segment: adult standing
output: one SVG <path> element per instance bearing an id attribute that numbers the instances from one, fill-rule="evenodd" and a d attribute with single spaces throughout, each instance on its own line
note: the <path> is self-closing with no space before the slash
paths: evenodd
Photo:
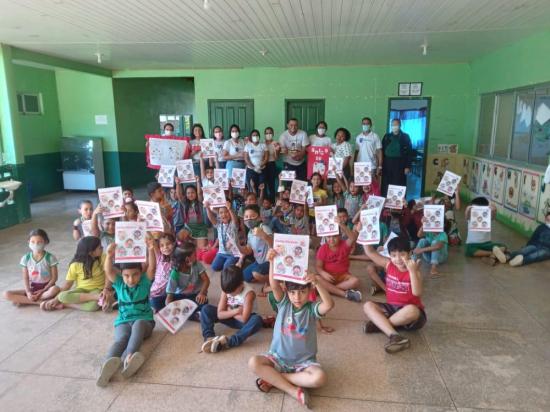
<path id="1" fill-rule="evenodd" d="M 244 157 L 244 145 L 243 140 L 240 139 L 240 129 L 238 125 L 234 124 L 230 126 L 230 131 L 231 139 L 224 142 L 223 152 L 224 158 L 227 162 L 226 167 L 228 171 L 228 177 L 231 178 L 233 168 L 245 168 Z"/>
<path id="2" fill-rule="evenodd" d="M 307 176 L 306 151 L 307 146 L 310 144 L 309 139 L 305 131 L 298 129 L 298 119 L 292 118 L 287 121 L 287 129 L 280 135 L 279 142 L 281 148 L 281 152 L 284 156 L 283 158 L 285 170 L 294 170 L 296 173 L 296 178 L 300 180 L 306 180 Z"/>
<path id="3" fill-rule="evenodd" d="M 200 143 L 201 139 L 205 138 L 203 126 L 199 123 L 197 123 L 192 125 L 192 132 L 193 138 L 190 142 L 191 148 L 191 157 L 193 164 L 194 172 L 196 176 L 200 176 L 200 165 L 201 147 Z"/>
<path id="4" fill-rule="evenodd" d="M 382 140 L 383 161 L 382 178 L 382 196 L 386 196 L 388 184 L 406 186 L 407 180 L 407 176 L 410 172 L 411 164 L 412 148 L 410 136 L 401 130 L 401 121 L 398 119 L 392 119 L 391 133 L 386 133 Z"/>
<path id="5" fill-rule="evenodd" d="M 264 182 L 264 175 L 263 171 L 267 163 L 269 154 L 266 145 L 260 141 L 260 132 L 255 129 L 251 131 L 250 136 L 251 142 L 247 143 L 244 148 L 244 159 L 247 167 L 246 170 L 246 183 L 247 187 L 250 192 L 259 193 L 258 189 L 260 184 Z"/>
<path id="6" fill-rule="evenodd" d="M 326 135 L 327 129 L 328 129 L 326 121 L 320 121 L 316 126 L 316 134 L 310 136 L 309 139 L 312 147 L 330 147 L 332 142 L 330 137 Z"/>
<path id="7" fill-rule="evenodd" d="M 265 137 L 265 142 L 266 148 L 268 152 L 268 160 L 266 166 L 264 170 L 265 176 L 265 180 L 267 191 L 268 196 L 274 203 L 276 192 L 276 181 L 278 180 L 276 174 L 276 162 L 278 158 L 280 149 L 279 143 L 273 142 L 274 131 L 272 127 L 266 127 L 264 131 Z"/>
<path id="8" fill-rule="evenodd" d="M 371 164 L 371 171 L 373 179 L 377 175 L 381 175 L 383 162 L 382 145 L 380 138 L 372 129 L 372 120 L 368 117 L 364 117 L 362 120 L 362 132 L 356 136 L 355 145 L 355 162 L 367 162 Z"/>
<path id="9" fill-rule="evenodd" d="M 346 178 L 349 181 L 351 174 L 351 159 L 353 152 L 352 146 L 349 142 L 351 135 L 349 131 L 345 128 L 338 128 L 335 132 L 335 142 L 331 146 L 335 158 L 343 158 L 342 170 Z"/>

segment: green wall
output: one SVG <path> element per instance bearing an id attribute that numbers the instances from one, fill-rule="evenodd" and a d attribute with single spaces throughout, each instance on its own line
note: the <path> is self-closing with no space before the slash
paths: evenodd
<path id="1" fill-rule="evenodd" d="M 61 126 L 63 136 L 76 136 L 99 137 L 103 138 L 105 180 L 106 186 L 121 185 L 118 148 L 112 80 L 108 77 L 69 70 L 56 70 L 57 90 L 59 101 Z M 95 115 L 107 115 L 107 125 L 96 125 L 95 120 Z"/>
<path id="2" fill-rule="evenodd" d="M 144 134 L 149 133 L 159 133 L 159 113 L 193 113 L 195 100 L 193 79 L 178 77 L 175 78 L 160 78 L 146 79 L 142 78 L 126 79 L 113 79 L 113 86 L 117 125 L 118 143 L 122 183 L 126 185 L 135 186 L 154 180 L 154 172 L 145 169 L 145 143 Z M 139 165 L 139 173 L 136 173 L 136 165 Z"/>

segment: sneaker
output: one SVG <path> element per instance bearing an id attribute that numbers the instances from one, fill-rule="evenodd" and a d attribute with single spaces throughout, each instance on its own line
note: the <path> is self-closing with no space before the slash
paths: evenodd
<path id="1" fill-rule="evenodd" d="M 500 263 L 506 263 L 508 259 L 507 258 L 505 254 L 500 247 L 496 246 L 494 246 L 492 250 L 493 253 Z"/>
<path id="2" fill-rule="evenodd" d="M 211 338 L 204 342 L 201 348 L 202 351 L 206 353 L 216 353 L 220 351 L 228 346 L 228 341 L 226 336 L 222 335 L 223 336 L 217 336 L 213 338 Z"/>
<path id="3" fill-rule="evenodd" d="M 372 321 L 368 321 L 364 323 L 363 328 L 363 332 L 366 334 L 381 333 L 381 331 Z"/>
<path id="4" fill-rule="evenodd" d="M 370 294 L 371 296 L 375 296 L 378 293 L 382 291 L 382 289 L 376 285 L 372 285 L 370 288 Z"/>
<path id="5" fill-rule="evenodd" d="M 213 343 L 216 339 L 218 337 L 212 337 L 210 338 L 209 338 L 203 343 L 201 347 L 201 351 L 207 353 L 211 353 L 211 348 Z"/>
<path id="6" fill-rule="evenodd" d="M 101 368 L 99 376 L 95 384 L 100 387 L 105 387 L 120 367 L 121 363 L 121 359 L 118 357 L 111 357 L 104 362 Z"/>
<path id="7" fill-rule="evenodd" d="M 514 267 L 521 266 L 523 263 L 524 258 L 523 255 L 518 255 L 509 261 L 509 265 Z"/>
<path id="8" fill-rule="evenodd" d="M 356 302 L 361 302 L 362 300 L 362 296 L 361 292 L 357 290 L 350 289 L 345 292 L 345 298 L 351 301 Z"/>
<path id="9" fill-rule="evenodd" d="M 390 336 L 388 341 L 385 345 L 385 351 L 388 353 L 393 354 L 410 347 L 410 340 L 396 333 Z"/>

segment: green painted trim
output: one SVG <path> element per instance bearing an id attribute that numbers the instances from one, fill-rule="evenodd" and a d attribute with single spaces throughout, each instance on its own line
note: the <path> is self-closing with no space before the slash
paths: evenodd
<path id="1" fill-rule="evenodd" d="M 12 46 L 12 60 L 17 64 L 29 65 L 33 67 L 52 69 L 61 68 L 83 72 L 99 75 L 107 77 L 112 77 L 112 70 L 71 60 L 64 59 L 15 47 Z"/>
<path id="2" fill-rule="evenodd" d="M 15 203 L 12 205 L 7 205 L 1 208 L 0 209 L 0 229 L 15 225 L 21 223 L 29 221 L 31 218 L 30 206 L 27 193 L 23 185 L 15 192 Z M 19 164 L 15 165 L 10 165 L 0 166 L 0 175 L 4 175 L 9 172 L 12 176 L 6 177 L 25 182 L 26 173 L 24 164 Z"/>
<path id="3" fill-rule="evenodd" d="M 49 153 L 25 156 L 25 168 L 27 179 L 25 183 L 29 197 L 31 201 L 41 196 L 58 192 L 63 190 L 63 181 L 62 174 L 59 170 L 62 168 L 60 152 Z"/>
<path id="4" fill-rule="evenodd" d="M 141 152 L 119 152 L 121 183 L 125 186 L 136 187 L 141 186 L 150 182 L 156 181 L 155 175 L 157 170 L 149 169 L 146 166 L 145 155 L 144 151 Z"/>
<path id="5" fill-rule="evenodd" d="M 121 173 L 119 156 L 119 152 L 104 151 L 103 154 L 104 171 L 105 179 L 105 187 L 121 186 Z"/>

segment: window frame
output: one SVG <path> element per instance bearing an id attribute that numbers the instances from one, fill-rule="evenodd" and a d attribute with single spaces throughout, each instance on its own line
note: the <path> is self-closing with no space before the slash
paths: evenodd
<path id="1" fill-rule="evenodd" d="M 29 92 L 18 92 L 17 94 L 18 110 L 19 114 L 24 115 L 43 115 L 44 111 L 43 104 L 42 95 L 39 91 L 38 93 L 34 92 L 33 93 Z M 25 104 L 25 97 L 29 97 L 28 96 L 32 97 L 36 97 L 38 105 L 38 111 L 28 111 Z M 21 109 L 19 106 L 19 101 L 21 104 Z"/>

